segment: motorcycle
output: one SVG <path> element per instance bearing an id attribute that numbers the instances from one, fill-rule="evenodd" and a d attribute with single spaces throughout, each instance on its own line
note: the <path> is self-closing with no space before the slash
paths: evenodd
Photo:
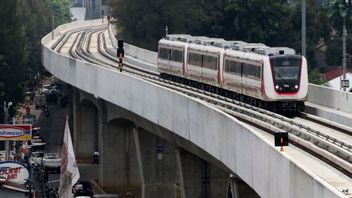
<path id="1" fill-rule="evenodd" d="M 50 114 L 48 107 L 44 107 L 44 112 L 47 118 L 51 115 Z"/>

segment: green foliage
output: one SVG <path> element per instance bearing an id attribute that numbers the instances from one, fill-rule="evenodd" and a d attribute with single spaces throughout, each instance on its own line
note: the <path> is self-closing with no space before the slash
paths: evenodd
<path id="1" fill-rule="evenodd" d="M 284 25 L 286 14 L 289 8 L 277 0 L 267 0 L 263 2 L 262 1 L 254 0 L 243 1 L 239 0 L 235 0 L 227 3 L 224 8 L 224 20 L 222 24 L 224 28 L 223 35 L 226 39 L 233 39 L 242 40 L 250 42 L 259 42 L 264 43 L 268 45 L 276 45 L 281 44 L 283 38 L 281 29 L 287 27 Z"/>
<path id="2" fill-rule="evenodd" d="M 72 15 L 70 12 L 70 4 L 68 0 L 50 0 L 51 2 L 51 10 L 54 11 L 55 17 L 55 26 L 57 26 L 71 21 Z M 56 12 L 55 10 L 55 6 L 56 7 L 58 8 Z"/>
<path id="3" fill-rule="evenodd" d="M 309 73 L 309 82 L 314 84 L 321 85 L 325 83 L 326 81 L 323 79 L 321 74 L 320 74 L 318 69 L 317 68 L 312 70 Z"/>
<path id="4" fill-rule="evenodd" d="M 114 17 L 118 19 L 119 37 L 124 39 L 133 44 L 151 49 L 156 49 L 156 43 L 161 37 L 165 35 L 165 28 L 167 25 L 170 33 L 201 32 L 202 26 L 209 18 L 204 11 L 198 4 L 200 3 L 193 0 L 172 0 L 166 1 L 160 0 L 150 1 L 146 3 L 142 0 L 116 0 L 114 1 L 110 1 L 110 5 L 114 8 L 112 13 Z"/>
<path id="5" fill-rule="evenodd" d="M 342 65 L 342 40 L 339 36 L 338 38 L 335 38 L 329 42 L 326 53 L 326 59 L 327 63 L 333 67 Z M 352 58 L 351 53 L 352 55 L 352 49 L 347 47 L 347 51 L 346 64 L 349 68 L 350 67 L 352 66 Z M 346 40 L 346 45 L 348 46 L 352 46 L 352 38 L 350 35 Z"/>
<path id="6" fill-rule="evenodd" d="M 270 46 L 285 46 L 293 48 L 299 53 L 301 52 L 301 1 L 291 1 L 291 4 L 287 4 L 285 0 L 280 1 L 274 0 L 170 0 L 156 0 L 147 2 L 140 0 L 110 0 L 109 3 L 113 17 L 117 19 L 118 36 L 135 45 L 155 50 L 159 39 L 165 35 L 165 26 L 168 26 L 169 33 L 182 33 L 224 38 L 228 40 L 243 40 L 249 42 L 257 42 L 264 43 Z M 306 0 L 307 54 L 307 58 L 309 65 L 309 69 L 312 70 L 310 80 L 317 83 L 321 81 L 316 68 L 315 58 L 316 46 L 321 45 L 327 45 L 326 59 L 328 64 L 333 66 L 341 65 L 341 33 L 343 21 L 342 16 L 346 19 L 347 32 L 352 32 L 352 5 L 344 0 L 328 0 L 328 6 L 322 7 L 317 7 L 314 0 Z M 348 35 L 347 42 L 347 53 L 352 55 L 352 37 Z M 352 57 L 347 56 L 347 65 L 352 65 Z"/>
<path id="7" fill-rule="evenodd" d="M 345 0 L 330 0 L 328 4 L 325 9 L 327 12 L 327 16 L 329 17 L 329 21 L 332 29 L 330 39 L 327 40 L 327 51 L 326 55 L 327 55 L 326 59 L 327 63 L 333 67 L 342 65 L 342 32 L 344 19 L 345 19 L 346 29 L 349 34 L 352 30 L 352 6 L 350 0 L 347 4 Z M 351 35 L 347 35 L 347 40 L 346 38 L 347 46 L 347 54 L 352 54 L 352 48 L 350 47 L 352 43 L 352 39 Z M 351 67 L 352 61 L 351 56 L 347 56 L 347 67 Z"/>
<path id="8" fill-rule="evenodd" d="M 23 99 L 23 90 L 27 85 L 27 84 L 32 82 L 35 74 L 39 72 L 43 72 L 41 65 L 41 47 L 40 42 L 41 38 L 51 30 L 51 16 L 52 12 L 51 8 L 53 4 L 59 4 L 62 12 L 58 13 L 58 23 L 64 23 L 70 21 L 69 8 L 68 0 L 2 0 L 0 4 L 0 16 L 2 20 L 0 20 L 0 102 L 5 100 L 17 103 Z"/>

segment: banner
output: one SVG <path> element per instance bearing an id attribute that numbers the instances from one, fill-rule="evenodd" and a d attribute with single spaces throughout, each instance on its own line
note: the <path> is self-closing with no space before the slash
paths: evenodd
<path id="1" fill-rule="evenodd" d="M 72 187 L 78 180 L 80 176 L 78 168 L 76 163 L 75 156 L 73 148 L 71 136 L 68 123 L 68 118 L 67 116 L 65 126 L 64 139 L 62 149 L 62 156 L 60 180 L 59 197 L 62 198 L 71 198 L 72 196 Z"/>
<path id="2" fill-rule="evenodd" d="M 32 127 L 31 125 L 17 124 L 11 125 L 13 124 L 0 124 L 0 140 L 7 140 L 22 141 L 31 140 L 32 136 Z"/>

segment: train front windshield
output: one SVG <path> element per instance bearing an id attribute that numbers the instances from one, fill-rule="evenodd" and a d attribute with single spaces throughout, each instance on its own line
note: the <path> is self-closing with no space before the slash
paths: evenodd
<path id="1" fill-rule="evenodd" d="M 281 92 L 294 92 L 298 91 L 299 87 L 300 75 L 301 63 L 302 59 L 300 56 L 292 55 L 288 55 L 284 56 L 276 56 L 270 57 L 270 61 L 271 63 L 275 87 L 276 91 Z"/>

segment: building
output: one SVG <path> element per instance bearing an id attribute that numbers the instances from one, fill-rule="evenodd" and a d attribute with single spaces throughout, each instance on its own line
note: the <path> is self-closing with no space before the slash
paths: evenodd
<path id="1" fill-rule="evenodd" d="M 107 0 L 81 0 L 82 7 L 85 7 L 86 9 L 86 20 L 102 18 L 102 16 L 106 16 L 108 13 L 107 4 Z"/>

